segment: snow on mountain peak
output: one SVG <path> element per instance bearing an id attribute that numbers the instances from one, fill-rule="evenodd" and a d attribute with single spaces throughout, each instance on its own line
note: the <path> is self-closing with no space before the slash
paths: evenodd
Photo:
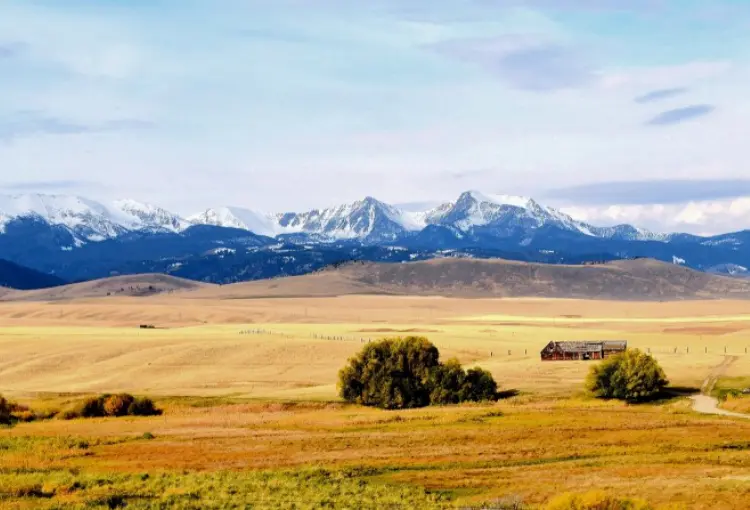
<path id="1" fill-rule="evenodd" d="M 418 214 L 407 213 L 370 196 L 358 201 L 324 209 L 317 209 L 301 213 L 288 213 L 277 215 L 278 221 L 282 228 L 294 231 L 320 235 L 333 239 L 365 239 L 392 240 L 405 231 L 417 230 L 421 228 Z"/>
<path id="2" fill-rule="evenodd" d="M 80 242 L 91 241 L 99 241 L 116 237 L 125 232 L 133 230 L 166 231 L 178 232 L 187 228 L 190 224 L 179 217 L 161 208 L 131 200 L 120 200 L 105 204 L 77 196 L 63 195 L 27 194 L 0 196 L 0 231 L 4 231 L 8 224 L 13 220 L 35 218 L 46 222 L 50 225 L 64 227 Z"/>
<path id="3" fill-rule="evenodd" d="M 5 228 L 10 221 L 20 218 L 35 218 L 43 220 L 52 225 L 62 226 L 81 237 L 92 240 L 99 240 L 118 235 L 123 229 L 122 225 L 113 219 L 111 214 L 104 205 L 81 197 L 64 195 L 25 194 L 0 196 L 0 228 Z"/>
<path id="4" fill-rule="evenodd" d="M 123 213 L 122 224 L 130 229 L 139 229 L 162 230 L 174 232 L 180 232 L 192 225 L 189 221 L 162 208 L 151 204 L 145 203 L 130 199 L 114 200 L 112 209 L 118 213 Z"/>
<path id="5" fill-rule="evenodd" d="M 463 193 L 478 202 L 483 202 L 495 204 L 500 206 L 505 205 L 527 209 L 535 204 L 533 200 L 527 197 L 501 194 L 485 194 L 475 190 L 473 190 Z"/>
<path id="6" fill-rule="evenodd" d="M 403 210 L 369 196 L 351 203 L 299 213 L 272 214 L 238 207 L 221 207 L 208 209 L 187 219 L 154 205 L 130 199 L 102 203 L 75 196 L 57 195 L 22 195 L 0 196 L 0 234 L 13 219 L 34 218 L 65 228 L 81 243 L 110 239 L 130 231 L 165 232 L 179 233 L 194 225 L 209 225 L 247 230 L 259 235 L 274 237 L 284 234 L 306 234 L 330 240 L 358 239 L 370 242 L 392 242 L 411 232 L 418 232 L 430 225 L 445 227 L 466 235 L 479 228 L 481 234 L 505 237 L 531 232 L 542 227 L 551 226 L 591 236 L 611 239 L 668 241 L 669 237 L 627 225 L 605 228 L 594 227 L 574 219 L 563 212 L 542 205 L 527 197 L 466 191 L 455 200 L 426 211 Z"/>
<path id="7" fill-rule="evenodd" d="M 202 225 L 209 225 L 228 228 L 233 228 L 247 230 L 259 235 L 274 237 L 282 233 L 287 233 L 279 225 L 274 215 L 237 207 L 220 207 L 209 209 L 189 217 L 187 220 L 193 224 Z"/>

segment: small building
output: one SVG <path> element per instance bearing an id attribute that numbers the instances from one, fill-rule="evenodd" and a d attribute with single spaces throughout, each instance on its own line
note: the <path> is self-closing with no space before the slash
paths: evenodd
<path id="1" fill-rule="evenodd" d="M 541 361 L 586 360 L 597 360 L 604 359 L 616 354 L 623 352 L 627 349 L 627 341 L 616 341 L 550 341 L 541 352 Z"/>

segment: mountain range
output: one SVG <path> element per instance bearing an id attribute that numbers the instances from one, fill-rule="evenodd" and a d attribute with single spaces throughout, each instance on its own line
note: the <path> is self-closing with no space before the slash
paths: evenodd
<path id="1" fill-rule="evenodd" d="M 707 237 L 678 233 L 655 233 L 632 225 L 596 226 L 580 221 L 530 198 L 466 191 L 453 201 L 422 211 L 407 211 L 370 197 L 352 203 L 304 212 L 266 213 L 238 207 L 216 207 L 185 217 L 157 206 L 133 200 L 119 200 L 105 203 L 75 196 L 55 195 L 26 195 L 0 196 L 0 257 L 69 280 L 84 280 L 111 275 L 157 271 L 206 281 L 227 282 L 309 272 L 327 264 L 350 260 L 387 261 L 397 262 L 452 256 L 482 258 L 501 257 L 534 262 L 572 263 L 623 258 L 648 257 L 701 270 L 736 276 L 744 276 L 750 263 L 750 231 Z"/>

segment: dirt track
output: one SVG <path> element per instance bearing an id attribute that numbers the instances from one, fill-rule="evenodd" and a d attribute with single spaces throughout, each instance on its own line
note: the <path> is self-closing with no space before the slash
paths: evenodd
<path id="1" fill-rule="evenodd" d="M 700 413 L 727 416 L 746 419 L 750 419 L 750 415 L 728 411 L 720 408 L 718 399 L 710 395 L 714 388 L 718 380 L 724 373 L 738 358 L 737 356 L 727 356 L 722 363 L 715 368 L 704 382 L 701 388 L 702 394 L 692 396 L 694 410 Z"/>

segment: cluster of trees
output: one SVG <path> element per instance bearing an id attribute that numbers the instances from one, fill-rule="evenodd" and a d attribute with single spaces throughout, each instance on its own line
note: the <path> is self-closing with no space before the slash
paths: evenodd
<path id="1" fill-rule="evenodd" d="M 150 416 L 159 415 L 163 412 L 156 408 L 153 401 L 148 398 L 139 398 L 126 393 L 112 395 L 108 394 L 87 398 L 72 408 L 65 411 L 60 415 L 64 419 L 107 417 L 136 416 Z"/>
<path id="2" fill-rule="evenodd" d="M 632 349 L 607 359 L 598 364 L 592 366 L 586 381 L 586 387 L 594 395 L 600 398 L 624 400 L 630 402 L 641 402 L 654 399 L 660 394 L 669 383 L 663 370 L 653 357 L 637 349 Z"/>
<path id="3" fill-rule="evenodd" d="M 350 402 L 385 409 L 398 409 L 422 407 L 430 405 L 452 404 L 469 401 L 497 400 L 497 385 L 490 373 L 479 368 L 464 370 L 458 361 L 452 359 L 446 363 L 440 362 L 438 349 L 424 337 L 411 337 L 393 338 L 367 344 L 339 373 L 339 390 L 341 397 Z"/>

